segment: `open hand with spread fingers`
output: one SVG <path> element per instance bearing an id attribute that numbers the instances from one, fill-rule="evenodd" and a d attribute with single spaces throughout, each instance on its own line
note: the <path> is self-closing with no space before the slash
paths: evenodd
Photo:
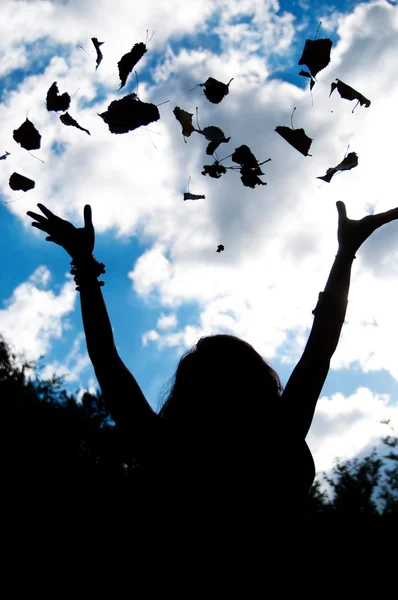
<path id="1" fill-rule="evenodd" d="M 54 214 L 42 204 L 37 204 L 43 215 L 30 211 L 26 214 L 35 220 L 31 225 L 49 234 L 46 240 L 53 242 L 63 247 L 73 259 L 77 259 L 91 256 L 94 250 L 95 236 L 94 228 L 92 223 L 91 208 L 89 204 L 84 207 L 84 228 L 77 228 L 71 223 L 59 217 Z"/>
<path id="2" fill-rule="evenodd" d="M 385 224 L 398 219 L 398 207 L 392 209 L 385 212 L 372 215 L 368 215 L 359 220 L 354 220 L 347 217 L 345 204 L 339 200 L 336 204 L 339 216 L 338 227 L 338 234 L 339 250 L 354 256 L 356 252 L 366 239 L 377 229 Z"/>

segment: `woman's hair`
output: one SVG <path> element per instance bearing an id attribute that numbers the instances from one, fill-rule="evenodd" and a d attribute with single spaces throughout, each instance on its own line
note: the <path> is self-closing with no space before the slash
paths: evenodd
<path id="1" fill-rule="evenodd" d="M 252 422 L 275 409 L 283 389 L 278 375 L 248 343 L 232 335 L 221 334 L 201 338 L 193 348 L 182 356 L 170 385 L 170 391 L 158 414 L 163 418 L 177 422 L 216 423 L 231 421 L 243 423 Z"/>

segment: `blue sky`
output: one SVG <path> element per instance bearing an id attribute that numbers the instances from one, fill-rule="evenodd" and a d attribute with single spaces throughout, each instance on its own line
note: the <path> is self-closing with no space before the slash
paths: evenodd
<path id="1" fill-rule="evenodd" d="M 78 296 L 66 274 L 69 269 L 68 255 L 31 228 L 26 212 L 39 202 L 81 227 L 84 203 L 91 203 L 96 234 L 96 256 L 108 266 L 103 290 L 120 354 L 135 376 L 151 404 L 156 408 L 160 392 L 175 369 L 180 355 L 201 335 L 225 330 L 252 342 L 286 382 L 302 351 L 312 322 L 311 312 L 324 285 L 336 251 L 337 200 L 345 200 L 349 216 L 359 218 L 371 210 L 382 211 L 393 207 L 395 141 L 393 131 L 398 90 L 395 77 L 398 21 L 396 2 L 294 2 L 214 0 L 180 3 L 143 2 L 138 8 L 122 1 L 117 12 L 108 1 L 25 2 L 3 1 L 0 10 L 0 20 L 8 32 L 0 44 L 0 154 L 11 153 L 0 165 L 0 252 L 4 266 L 0 284 L 0 328 L 18 351 L 34 359 L 44 354 L 45 373 L 65 373 L 71 392 L 97 385 L 85 351 Z M 347 322 L 324 389 L 309 441 L 318 468 L 329 469 L 335 455 L 351 457 L 374 445 L 383 433 L 379 418 L 397 418 L 398 388 L 395 305 L 398 270 L 398 226 L 394 222 L 365 244 L 354 266 Z M 265 167 L 267 187 L 243 188 L 234 172 L 216 181 L 200 175 L 203 164 L 210 164 L 202 138 L 193 134 L 185 144 L 172 112 L 175 105 L 194 113 L 198 106 L 201 126 L 218 124 L 231 139 L 224 157 L 245 142 L 259 159 L 273 158 Z M 135 77 L 119 92 L 116 62 L 136 42 L 145 41 L 147 29 L 155 34 L 142 61 L 137 65 L 140 99 L 160 104 L 161 121 L 123 136 L 112 136 L 96 114 L 105 110 L 110 101 L 137 90 Z M 311 99 L 307 79 L 298 76 L 298 62 L 306 37 L 313 37 L 321 20 L 319 35 L 333 40 L 331 64 L 320 73 Z M 73 97 L 70 113 L 93 135 L 62 126 L 56 115 L 45 110 L 45 95 L 53 80 Z M 302 157 L 273 131 L 276 125 L 290 125 L 290 114 L 296 105 L 295 128 L 303 127 L 313 139 L 312 157 Z M 42 134 L 42 148 L 32 153 L 45 162 L 39 162 L 16 144 L 11 134 L 29 115 Z M 371 108 L 358 107 L 352 115 L 352 104 L 337 95 L 329 99 L 330 84 L 337 76 L 372 100 Z M 211 76 L 225 82 L 234 77 L 229 94 L 219 106 L 210 105 L 199 90 L 188 91 Z M 321 186 L 316 177 L 342 160 L 348 146 L 359 154 L 359 167 Z M 10 191 L 7 180 L 14 170 L 36 180 L 36 188 L 26 193 Z M 90 37 L 102 39 L 104 59 L 98 70 L 80 46 L 94 57 Z M 191 192 L 206 194 L 205 201 L 181 202 L 189 178 Z M 214 252 L 219 242 L 225 245 L 224 254 Z"/>

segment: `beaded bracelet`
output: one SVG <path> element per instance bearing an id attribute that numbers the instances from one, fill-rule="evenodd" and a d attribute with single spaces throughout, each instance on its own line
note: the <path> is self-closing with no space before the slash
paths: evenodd
<path id="1" fill-rule="evenodd" d="M 106 273 L 105 268 L 105 264 L 97 261 L 93 254 L 88 260 L 84 258 L 84 261 L 76 261 L 75 259 L 71 261 L 72 268 L 70 272 L 74 277 L 74 280 L 77 285 L 76 291 L 81 291 L 82 287 L 85 289 L 105 285 L 104 281 L 98 281 L 97 278 L 101 275 Z"/>

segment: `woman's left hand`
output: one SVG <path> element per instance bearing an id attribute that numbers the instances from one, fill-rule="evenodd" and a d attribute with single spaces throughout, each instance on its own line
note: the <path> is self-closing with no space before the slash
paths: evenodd
<path id="1" fill-rule="evenodd" d="M 356 252 L 366 239 L 377 229 L 385 224 L 398 219 L 398 207 L 385 212 L 367 216 L 359 220 L 354 220 L 347 217 L 345 204 L 339 200 L 336 204 L 339 216 L 338 227 L 338 233 L 339 251 L 354 256 Z"/>

